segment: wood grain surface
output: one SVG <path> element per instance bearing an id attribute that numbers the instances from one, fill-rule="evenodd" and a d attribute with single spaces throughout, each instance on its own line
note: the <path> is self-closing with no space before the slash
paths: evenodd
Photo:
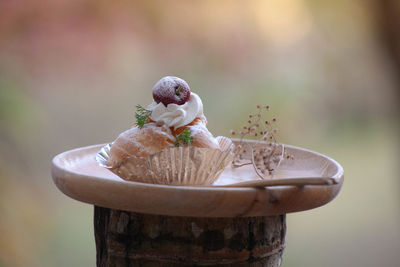
<path id="1" fill-rule="evenodd" d="M 328 177 L 337 182 L 330 184 L 290 185 L 284 185 L 265 187 L 219 187 L 223 185 L 260 180 L 249 165 L 235 170 L 228 166 L 213 186 L 204 187 L 200 186 L 172 186 L 141 183 L 125 181 L 106 169 L 97 165 L 95 161 L 95 155 L 103 145 L 94 145 L 64 152 L 58 155 L 53 159 L 52 170 L 53 179 L 58 188 L 65 194 L 76 200 L 108 208 L 142 213 L 174 216 L 217 217 L 268 216 L 300 211 L 311 209 L 324 205 L 332 200 L 340 191 L 343 181 L 343 169 L 337 162 L 321 154 L 304 149 L 291 146 L 286 146 L 289 152 L 294 155 L 295 159 L 284 164 L 276 174 L 273 180 L 304 177 L 315 179 Z"/>
<path id="2" fill-rule="evenodd" d="M 156 267 L 165 266 L 234 266 L 273 267 L 280 266 L 285 245 L 285 236 L 286 230 L 285 215 L 261 217 L 211 218 L 177 217 L 153 215 L 148 215 L 105 208 L 95 207 L 94 220 L 97 255 L 97 266 L 152 266 Z"/>

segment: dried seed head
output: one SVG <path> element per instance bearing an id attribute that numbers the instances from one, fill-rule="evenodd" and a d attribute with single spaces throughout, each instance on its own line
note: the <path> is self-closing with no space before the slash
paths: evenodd
<path id="1" fill-rule="evenodd" d="M 278 131 L 272 127 L 272 123 L 276 122 L 276 118 L 269 120 L 262 119 L 263 111 L 264 107 L 267 111 L 270 109 L 269 105 L 262 106 L 257 104 L 257 112 L 253 114 L 249 114 L 246 126 L 243 126 L 240 135 L 241 140 L 235 148 L 234 152 L 235 154 L 233 162 L 238 168 L 243 164 L 252 163 L 258 174 L 261 178 L 268 174 L 272 174 L 279 165 L 282 159 L 288 159 L 293 158 L 293 156 L 282 152 L 277 149 L 279 145 L 276 141 L 275 135 Z M 253 156 L 250 160 L 248 150 L 243 149 L 241 143 L 246 136 L 252 136 L 261 141 L 248 146 L 253 152 Z M 231 134 L 234 135 L 239 135 L 234 131 L 232 129 Z M 251 162 L 247 162 L 245 161 L 251 160 Z"/>

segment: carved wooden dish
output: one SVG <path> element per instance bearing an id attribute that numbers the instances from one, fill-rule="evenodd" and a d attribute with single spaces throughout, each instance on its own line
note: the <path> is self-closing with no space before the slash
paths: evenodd
<path id="1" fill-rule="evenodd" d="M 96 163 L 95 156 L 103 145 L 96 145 L 67 151 L 56 156 L 52 163 L 52 176 L 55 183 L 62 192 L 72 198 L 80 201 L 104 207 L 142 213 L 175 216 L 213 217 L 260 216 L 275 215 L 306 210 L 321 206 L 331 201 L 340 191 L 344 179 L 342 167 L 334 160 L 315 152 L 292 146 L 285 146 L 289 153 L 296 159 L 283 162 L 272 179 L 262 181 L 255 173 L 250 165 L 234 169 L 229 165 L 212 186 L 177 186 L 159 185 L 125 181 Z"/>

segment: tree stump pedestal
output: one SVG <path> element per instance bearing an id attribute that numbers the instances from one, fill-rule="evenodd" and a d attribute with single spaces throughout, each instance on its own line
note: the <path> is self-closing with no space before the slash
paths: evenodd
<path id="1" fill-rule="evenodd" d="M 97 257 L 97 266 L 280 266 L 285 245 L 285 238 L 286 228 L 285 215 L 250 217 L 217 218 L 152 215 L 105 208 L 94 206 L 94 223 Z"/>

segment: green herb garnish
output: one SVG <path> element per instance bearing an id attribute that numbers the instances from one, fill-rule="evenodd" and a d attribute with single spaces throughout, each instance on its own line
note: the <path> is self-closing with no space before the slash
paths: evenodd
<path id="1" fill-rule="evenodd" d="M 180 146 L 180 144 L 186 145 L 190 145 L 193 140 L 193 138 L 189 129 L 187 127 L 183 132 L 179 134 L 176 138 L 175 146 L 178 147 Z"/>
<path id="2" fill-rule="evenodd" d="M 144 108 L 140 105 L 137 105 L 136 108 L 137 110 L 135 114 L 136 120 L 137 120 L 136 125 L 141 129 L 144 125 L 145 124 L 149 122 L 150 118 L 152 112 L 151 111 Z"/>

